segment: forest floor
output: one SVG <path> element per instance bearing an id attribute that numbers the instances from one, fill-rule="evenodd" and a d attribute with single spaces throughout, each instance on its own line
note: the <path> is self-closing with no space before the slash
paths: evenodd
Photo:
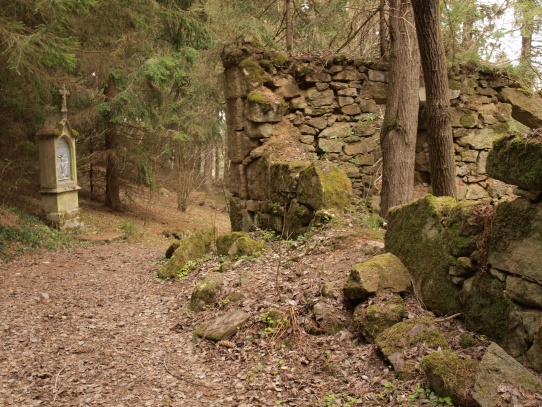
<path id="1" fill-rule="evenodd" d="M 158 196 L 150 205 L 130 205 L 125 213 L 116 214 L 89 200 L 80 200 L 86 226 L 80 242 L 67 248 L 24 253 L 0 265 L 0 406 L 352 406 L 356 405 L 385 406 L 448 405 L 424 390 L 428 386 L 422 373 L 409 380 L 399 380 L 377 352 L 375 345 L 365 344 L 352 333 L 351 311 L 344 307 L 341 288 L 352 266 L 383 250 L 380 230 L 364 227 L 354 213 L 350 220 L 329 224 L 296 241 L 279 241 L 268 239 L 268 249 L 258 258 L 241 259 L 225 272 L 221 298 L 207 310 L 197 313 L 190 311 L 188 303 L 195 282 L 220 265 L 220 259 L 214 256 L 199 264 L 182 280 L 162 281 L 155 277 L 155 272 L 164 262 L 164 252 L 172 240 L 165 237 L 164 231 L 215 227 L 221 232 L 228 232 L 229 219 L 224 199 L 217 196 L 203 196 L 183 215 L 175 210 L 173 197 Z M 253 317 L 228 341 L 216 343 L 194 338 L 193 333 L 195 326 L 233 309 L 242 309 Z M 310 335 L 305 328 L 312 320 L 311 305 L 318 301 L 327 304 L 345 328 L 334 335 Z M 439 323 L 453 347 L 462 330 L 460 321 L 449 320 Z M 279 308 L 286 316 L 283 323 L 273 329 L 262 323 L 266 311 Z M 414 298 L 407 296 L 405 301 L 409 318 L 427 315 Z M 470 354 L 480 354 L 482 347 L 477 347 Z M 328 295 L 321 295 L 324 285 Z M 430 350 L 418 349 L 420 355 Z"/>

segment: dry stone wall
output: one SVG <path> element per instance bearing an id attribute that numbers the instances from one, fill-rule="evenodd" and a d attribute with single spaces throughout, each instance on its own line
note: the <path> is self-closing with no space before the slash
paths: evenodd
<path id="1" fill-rule="evenodd" d="M 301 55 L 287 55 L 246 45 L 226 49 L 223 54 L 226 84 L 225 88 L 230 190 L 232 194 L 231 207 L 232 228 L 246 230 L 252 226 L 280 228 L 282 223 L 278 207 L 284 207 L 287 200 L 295 198 L 295 180 L 304 163 L 319 160 L 330 161 L 342 168 L 351 181 L 354 193 L 372 203 L 378 203 L 381 156 L 379 145 L 379 135 L 386 103 L 388 76 L 386 65 L 365 62 L 343 56 Z M 528 125 L 542 119 L 541 106 L 525 106 L 533 101 L 519 89 L 519 85 L 507 77 L 493 72 L 472 69 L 451 76 L 450 87 L 458 191 L 460 200 L 500 199 L 512 194 L 509 186 L 488 176 L 485 169 L 488 152 L 494 140 L 508 132 L 517 123 L 514 118 Z M 428 146 L 424 110 L 425 92 L 421 87 L 419 131 L 416 150 L 416 189 L 419 196 L 430 190 Z M 277 162 L 298 163 L 285 171 L 293 181 L 283 191 L 269 179 L 269 166 Z"/>

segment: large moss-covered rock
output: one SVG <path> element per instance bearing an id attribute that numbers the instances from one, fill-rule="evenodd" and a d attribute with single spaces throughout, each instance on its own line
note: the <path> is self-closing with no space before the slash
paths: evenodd
<path id="1" fill-rule="evenodd" d="M 525 199 L 519 198 L 511 202 L 505 202 L 498 205 L 493 219 L 489 237 L 488 262 L 495 268 L 542 282 L 542 208 L 538 205 L 534 205 Z"/>
<path id="2" fill-rule="evenodd" d="M 157 272 L 157 276 L 164 279 L 168 279 L 177 277 L 180 271 L 189 261 L 193 261 L 203 256 L 212 249 L 211 248 L 214 239 L 214 235 L 212 231 L 198 231 L 193 233 L 179 242 L 179 245 L 167 263 Z"/>
<path id="3" fill-rule="evenodd" d="M 193 311 L 202 311 L 214 305 L 222 287 L 223 283 L 223 278 L 221 274 L 217 273 L 210 273 L 205 277 L 196 283 L 196 284 L 191 295 L 190 308 Z"/>
<path id="4" fill-rule="evenodd" d="M 534 138 L 514 136 L 513 135 L 500 138 L 494 142 L 493 148 L 489 153 L 486 166 L 486 170 L 490 176 L 510 184 L 516 185 L 527 190 L 542 190 L 542 137 Z"/>
<path id="5" fill-rule="evenodd" d="M 391 208 L 388 215 L 388 228 L 385 238 L 386 250 L 394 254 L 403 262 L 413 276 L 414 290 L 427 308 L 440 315 L 451 314 L 463 311 L 457 288 L 450 278 L 449 273 L 450 267 L 455 266 L 456 262 L 455 258 L 449 254 L 457 251 L 451 246 L 453 239 L 445 239 L 443 228 L 443 224 L 453 208 L 458 205 L 454 199 L 443 197 L 439 198 L 429 195 L 411 203 Z M 456 250 L 463 253 L 463 247 L 471 245 L 459 238 L 461 250 Z M 460 237 L 461 232 L 454 232 L 449 236 Z M 454 229 L 463 230 L 457 224 Z"/>
<path id="6" fill-rule="evenodd" d="M 409 271 L 397 257 L 390 253 L 386 253 L 381 255 L 375 256 L 369 260 L 358 264 L 353 267 L 348 278 L 343 287 L 343 293 L 346 300 L 356 302 L 361 302 L 379 293 L 389 292 L 396 293 L 403 293 L 408 291 L 411 285 Z"/>
<path id="7" fill-rule="evenodd" d="M 504 100 L 512 105 L 512 117 L 521 123 L 531 128 L 542 127 L 542 98 L 526 93 L 524 89 L 509 88 L 505 88 L 500 92 Z"/>
<path id="8" fill-rule="evenodd" d="M 403 351 L 410 348 L 424 343 L 428 347 L 436 350 L 440 347 L 442 349 L 448 349 L 448 345 L 444 336 L 440 330 L 434 323 L 432 318 L 423 318 L 421 319 L 411 319 L 398 323 L 387 329 L 377 336 L 376 343 L 386 357 L 396 352 Z"/>
<path id="9" fill-rule="evenodd" d="M 467 356 L 461 357 L 455 353 L 449 350 L 442 350 L 430 354 L 421 359 L 421 366 L 427 377 L 430 387 L 441 397 L 450 397 L 455 405 L 467 407 L 473 406 L 477 406 L 471 395 L 471 390 L 474 385 L 474 381 L 478 366 L 478 362 Z"/>
<path id="10" fill-rule="evenodd" d="M 397 295 L 377 297 L 369 304 L 361 304 L 356 307 L 353 317 L 353 325 L 354 331 L 368 342 L 373 343 L 379 334 L 388 328 L 399 322 L 406 316 L 403 299 Z"/>
<path id="11" fill-rule="evenodd" d="M 519 307 L 504 294 L 504 283 L 486 273 L 479 273 L 465 284 L 464 292 L 465 306 L 464 316 L 467 329 L 473 332 L 486 335 L 491 339 L 495 341 L 513 356 L 517 357 L 523 354 L 527 348 L 527 337 Z"/>
<path id="12" fill-rule="evenodd" d="M 217 250 L 217 254 L 221 256 L 227 256 L 230 249 L 233 244 L 237 240 L 242 237 L 249 237 L 248 233 L 244 232 L 232 232 L 227 234 L 219 235 L 217 238 L 216 244 Z"/>
<path id="13" fill-rule="evenodd" d="M 527 405 L 527 401 L 536 402 L 534 395 L 542 393 L 542 382 L 537 378 L 523 366 L 510 356 L 501 348 L 493 342 L 488 348 L 479 365 L 472 394 L 473 397 L 480 407 L 493 407 L 497 406 L 516 405 L 520 406 Z M 540 404 L 529 404 L 534 406 Z M 510 401 L 514 400 L 513 404 Z"/>
<path id="14" fill-rule="evenodd" d="M 245 232 L 233 232 L 224 235 L 220 235 L 217 239 L 217 253 L 222 256 L 227 256 L 231 258 L 236 258 L 244 256 L 255 256 L 266 248 L 264 244 L 253 239 Z"/>
<path id="15" fill-rule="evenodd" d="M 297 190 L 297 196 L 299 203 L 306 205 L 315 210 L 330 208 L 343 208 L 349 205 L 352 195 L 352 186 L 350 181 L 345 172 L 330 162 L 320 161 L 314 161 L 310 166 L 300 172 Z"/>
<path id="16" fill-rule="evenodd" d="M 440 349 L 448 349 L 448 345 L 444 336 L 440 330 L 433 322 L 432 318 L 424 318 L 422 319 L 411 319 L 398 323 L 387 329 L 377 336 L 375 342 L 383 354 L 390 362 L 393 366 L 398 376 L 404 379 L 411 378 L 415 373 L 415 365 L 412 361 L 406 360 L 404 355 L 408 353 L 408 350 L 415 347 L 424 346 L 435 350 Z"/>

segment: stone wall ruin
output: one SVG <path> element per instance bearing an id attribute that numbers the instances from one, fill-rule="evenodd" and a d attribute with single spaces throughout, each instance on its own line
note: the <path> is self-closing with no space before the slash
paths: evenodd
<path id="1" fill-rule="evenodd" d="M 289 202 L 296 199 L 297 181 L 300 171 L 315 160 L 332 162 L 344 170 L 351 182 L 354 193 L 377 207 L 379 190 L 380 162 L 379 136 L 387 95 L 387 69 L 385 64 L 370 63 L 338 55 L 334 56 L 312 55 L 287 55 L 246 45 L 227 49 L 222 53 L 226 82 L 225 89 L 230 191 L 232 195 L 230 210 L 233 230 L 248 230 L 253 227 L 281 230 Z M 458 194 L 460 200 L 502 199 L 511 195 L 511 187 L 488 176 L 485 169 L 488 152 L 494 140 L 521 124 L 531 127 L 542 124 L 542 103 L 539 97 L 529 97 L 513 79 L 490 70 L 464 68 L 460 73 L 451 74 L 450 85 Z M 416 189 L 419 197 L 430 190 L 429 160 L 424 111 L 425 92 L 421 87 L 419 128 L 416 152 Z M 312 213 L 319 209 L 304 205 Z"/>

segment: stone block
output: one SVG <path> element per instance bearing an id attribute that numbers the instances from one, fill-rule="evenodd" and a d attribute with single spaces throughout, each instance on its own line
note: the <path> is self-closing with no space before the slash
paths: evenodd
<path id="1" fill-rule="evenodd" d="M 244 127 L 245 131 L 249 138 L 254 138 L 258 139 L 263 138 L 268 138 L 271 136 L 273 127 L 271 123 L 263 123 L 263 124 L 247 121 Z"/>
<path id="2" fill-rule="evenodd" d="M 378 113 L 379 109 L 377 103 L 372 99 L 362 99 L 358 102 L 362 112 L 367 113 Z"/>
<path id="3" fill-rule="evenodd" d="M 388 93 L 387 86 L 385 83 L 378 82 L 364 81 L 361 87 L 359 95 L 361 99 L 372 99 L 378 104 L 385 104 L 386 102 Z"/>
<path id="4" fill-rule="evenodd" d="M 351 182 L 342 170 L 330 162 L 318 161 L 314 161 L 311 165 L 300 173 L 297 194 L 299 203 L 306 205 L 315 210 L 330 208 L 338 208 L 342 209 L 350 203 L 352 192 Z"/>
<path id="5" fill-rule="evenodd" d="M 498 205 L 493 219 L 491 231 L 489 237 L 488 262 L 494 267 L 517 276 L 522 276 L 542 283 L 542 232 L 542 208 L 538 205 L 533 205 L 527 199 L 519 198 L 511 202 L 504 202 Z"/>
<path id="6" fill-rule="evenodd" d="M 253 122 L 260 123 L 269 123 L 280 122 L 287 110 L 287 106 L 283 99 L 265 87 L 261 87 L 250 92 L 247 98 L 247 103 L 245 113 L 247 119 Z"/>
<path id="7" fill-rule="evenodd" d="M 326 118 L 322 117 L 316 117 L 310 119 L 305 123 L 310 126 L 311 126 L 320 130 L 322 130 L 326 128 L 328 123 L 327 122 Z"/>
<path id="8" fill-rule="evenodd" d="M 527 136 L 523 137 L 504 137 L 495 141 L 487 159 L 487 171 L 490 176 L 510 184 L 516 185 L 523 189 L 530 190 L 542 191 L 542 141 L 534 137 Z"/>
<path id="9" fill-rule="evenodd" d="M 326 153 L 342 153 L 343 143 L 342 141 L 337 139 L 333 139 L 319 138 L 318 141 L 318 148 L 322 151 Z"/>
<path id="10" fill-rule="evenodd" d="M 369 69 L 368 72 L 368 77 L 370 81 L 388 83 L 388 72 L 384 71 Z"/>
<path id="11" fill-rule="evenodd" d="M 229 67 L 225 72 L 224 90 L 226 99 L 233 99 L 245 97 L 248 93 L 248 85 L 242 68 L 238 67 Z"/>
<path id="12" fill-rule="evenodd" d="M 336 122 L 331 126 L 325 129 L 320 133 L 319 137 L 322 138 L 337 139 L 341 139 L 345 138 L 349 136 L 352 130 L 351 124 L 346 122 Z"/>
<path id="13" fill-rule="evenodd" d="M 233 163 L 238 164 L 242 163 L 245 158 L 249 156 L 249 155 L 253 149 L 259 146 L 258 140 L 249 138 L 245 133 L 233 130 L 228 129 L 228 135 L 227 139 L 228 145 L 228 156 L 229 160 Z"/>
<path id="14" fill-rule="evenodd" d="M 361 111 L 360 107 L 356 104 L 350 104 L 352 105 L 343 106 L 341 109 L 342 113 L 343 113 L 350 116 L 360 115 Z"/>
<path id="15" fill-rule="evenodd" d="M 511 276 L 506 279 L 506 295 L 515 302 L 529 307 L 542 308 L 542 285 L 527 281 L 520 277 Z"/>
<path id="16" fill-rule="evenodd" d="M 512 105 L 512 117 L 529 128 L 535 128 L 542 127 L 542 98 L 526 94 L 523 89 L 507 88 L 501 89 L 501 95 L 504 101 Z"/>
<path id="17" fill-rule="evenodd" d="M 310 106 L 314 107 L 329 106 L 333 104 L 335 100 L 335 96 L 332 89 L 328 89 L 321 92 L 314 88 L 309 88 L 307 91 L 307 100 Z"/>
<path id="18" fill-rule="evenodd" d="M 291 99 L 299 95 L 300 93 L 298 85 L 294 78 L 290 75 L 286 75 L 284 76 L 280 76 L 274 80 L 275 86 L 279 89 L 275 90 L 278 95 L 285 99 Z"/>

